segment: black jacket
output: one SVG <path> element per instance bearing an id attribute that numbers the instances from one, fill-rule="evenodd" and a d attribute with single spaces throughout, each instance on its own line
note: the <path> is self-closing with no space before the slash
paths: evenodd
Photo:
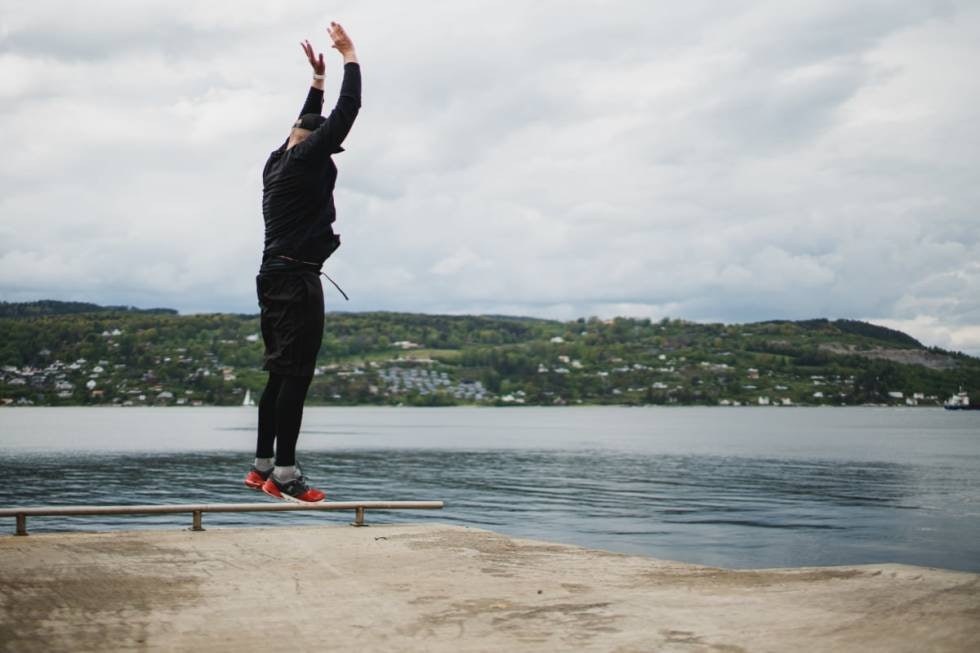
<path id="1" fill-rule="evenodd" d="M 307 139 L 286 150 L 286 141 L 269 156 L 263 171 L 263 214 L 265 225 L 265 236 L 262 270 L 282 267 L 282 259 L 276 259 L 277 254 L 314 263 L 318 268 L 339 244 L 339 238 L 335 236 L 332 227 L 335 217 L 333 193 L 338 173 L 330 155 L 344 151 L 341 146 L 357 115 L 361 104 L 361 82 L 359 64 L 347 63 L 344 67 L 344 76 L 337 104 L 329 116 Z M 321 112 L 324 91 L 311 87 L 300 115 Z"/>

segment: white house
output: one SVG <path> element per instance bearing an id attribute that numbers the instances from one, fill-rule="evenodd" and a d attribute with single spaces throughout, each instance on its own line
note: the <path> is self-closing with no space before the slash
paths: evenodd
<path id="1" fill-rule="evenodd" d="M 392 343 L 392 346 L 405 350 L 418 348 L 422 348 L 422 345 L 411 341 L 406 340 L 396 341 L 397 342 Z"/>

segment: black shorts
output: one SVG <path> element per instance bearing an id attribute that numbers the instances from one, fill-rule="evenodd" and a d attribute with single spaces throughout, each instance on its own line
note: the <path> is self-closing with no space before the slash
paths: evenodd
<path id="1" fill-rule="evenodd" d="M 324 325 L 324 301 L 322 288 L 317 272 L 300 272 L 260 273 L 256 278 L 258 300 L 261 311 L 260 321 L 265 350 L 263 369 L 275 373 L 292 376 L 312 376 L 321 343 Z"/>

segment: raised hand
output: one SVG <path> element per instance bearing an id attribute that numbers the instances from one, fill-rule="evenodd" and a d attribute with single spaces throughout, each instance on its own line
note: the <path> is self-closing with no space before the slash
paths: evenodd
<path id="1" fill-rule="evenodd" d="M 342 26 L 338 23 L 332 21 L 327 30 L 333 42 L 332 47 L 338 50 L 341 54 L 346 56 L 354 53 L 354 47 L 350 38 Z"/>
<path id="2" fill-rule="evenodd" d="M 316 54 L 308 40 L 305 40 L 301 45 L 315 74 L 318 75 L 323 75 L 325 70 L 325 65 L 322 53 Z"/>

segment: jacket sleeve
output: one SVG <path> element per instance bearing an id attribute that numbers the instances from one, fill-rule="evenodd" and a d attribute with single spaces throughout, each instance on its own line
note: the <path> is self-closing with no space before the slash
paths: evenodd
<path id="1" fill-rule="evenodd" d="M 311 86 L 304 104 L 300 112 L 300 116 L 311 113 L 320 114 L 322 113 L 323 98 L 323 90 Z"/>
<path id="2" fill-rule="evenodd" d="M 344 65 L 344 75 L 338 100 L 336 105 L 327 118 L 301 145 L 311 153 L 322 154 L 330 154 L 343 151 L 340 146 L 348 134 L 359 111 L 361 104 L 361 80 L 359 64 L 351 62 Z"/>

